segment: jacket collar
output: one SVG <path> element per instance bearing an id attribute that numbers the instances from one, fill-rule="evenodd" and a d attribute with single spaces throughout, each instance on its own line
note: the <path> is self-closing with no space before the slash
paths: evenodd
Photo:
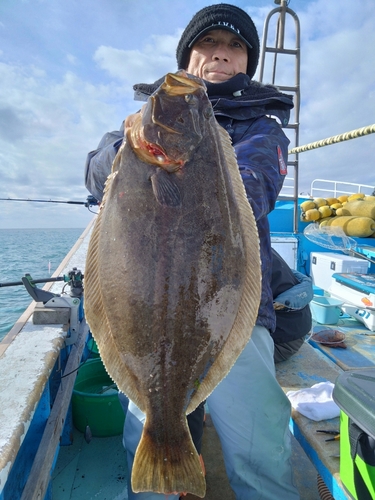
<path id="1" fill-rule="evenodd" d="M 280 119 L 282 126 L 286 126 L 289 120 L 290 111 L 293 107 L 293 101 L 292 96 L 282 93 L 273 85 L 266 85 L 253 80 L 247 75 L 240 73 L 225 82 L 213 84 L 205 81 L 208 95 L 213 107 L 215 115 L 226 116 L 234 119 L 243 120 L 263 115 L 273 115 Z M 146 84 L 142 83 L 134 85 L 134 96 L 135 100 L 146 101 L 151 94 L 164 82 L 164 76 L 152 84 Z"/>

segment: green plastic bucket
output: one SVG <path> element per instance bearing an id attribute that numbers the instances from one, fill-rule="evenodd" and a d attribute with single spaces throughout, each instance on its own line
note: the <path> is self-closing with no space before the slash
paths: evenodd
<path id="1" fill-rule="evenodd" d="M 114 436 L 122 433 L 125 417 L 124 412 L 118 398 L 118 390 L 114 385 L 112 380 L 107 373 L 103 364 L 100 358 L 87 360 L 79 369 L 74 388 L 72 398 L 72 403 L 73 421 L 75 426 L 79 431 L 85 432 L 87 424 L 90 428 L 93 436 L 100 437 Z"/>
<path id="2" fill-rule="evenodd" d="M 90 353 L 90 357 L 93 358 L 99 358 L 100 356 L 98 347 L 96 341 L 92 338 L 91 337 L 87 343 L 87 347 Z"/>

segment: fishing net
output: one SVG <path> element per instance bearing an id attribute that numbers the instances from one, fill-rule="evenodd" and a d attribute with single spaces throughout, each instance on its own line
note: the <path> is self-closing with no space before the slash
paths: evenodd
<path id="1" fill-rule="evenodd" d="M 331 250 L 339 250 L 346 253 L 350 253 L 356 246 L 356 241 L 352 238 L 346 235 L 342 228 L 337 226 L 328 226 L 321 227 L 317 224 L 308 224 L 304 230 L 304 234 L 308 240 L 318 245 Z"/>
<path id="2" fill-rule="evenodd" d="M 355 255 L 374 263 L 375 261 L 360 252 L 356 251 L 357 244 L 356 240 L 346 235 L 343 229 L 337 226 L 326 226 L 320 227 L 319 223 L 311 223 L 304 229 L 303 233 L 308 240 L 322 247 L 335 251 L 340 251 L 346 254 Z"/>

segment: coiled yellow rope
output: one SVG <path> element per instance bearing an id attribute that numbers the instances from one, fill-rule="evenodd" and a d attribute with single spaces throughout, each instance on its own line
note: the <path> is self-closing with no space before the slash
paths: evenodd
<path id="1" fill-rule="evenodd" d="M 288 154 L 293 154 L 303 152 L 325 146 L 344 141 L 375 133 L 375 124 L 368 126 L 351 131 L 338 135 L 334 136 L 318 141 L 301 146 L 292 149 L 288 151 Z"/>

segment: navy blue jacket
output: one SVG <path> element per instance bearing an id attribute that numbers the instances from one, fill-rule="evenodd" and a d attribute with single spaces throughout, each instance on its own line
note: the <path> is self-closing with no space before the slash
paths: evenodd
<path id="1" fill-rule="evenodd" d="M 287 125 L 293 104 L 291 96 L 285 95 L 270 85 L 263 85 L 250 79 L 247 75 L 241 73 L 226 82 L 215 84 L 206 82 L 208 94 L 218 121 L 227 131 L 231 137 L 236 152 L 239 169 L 244 183 L 248 199 L 252 207 L 257 223 L 260 241 L 260 250 L 262 262 L 262 294 L 257 323 L 265 327 L 272 333 L 275 329 L 275 317 L 271 284 L 272 263 L 270 233 L 267 215 L 273 210 L 278 195 L 282 187 L 286 172 L 287 153 L 289 142 L 281 127 Z M 101 200 L 105 179 L 110 172 L 112 163 L 123 139 L 123 127 L 122 130 L 106 134 L 100 142 L 98 149 L 89 153 L 86 161 L 85 174 L 86 186 L 93 196 Z M 145 100 L 160 84 L 162 79 L 154 84 L 140 84 L 134 86 L 136 100 Z"/>

